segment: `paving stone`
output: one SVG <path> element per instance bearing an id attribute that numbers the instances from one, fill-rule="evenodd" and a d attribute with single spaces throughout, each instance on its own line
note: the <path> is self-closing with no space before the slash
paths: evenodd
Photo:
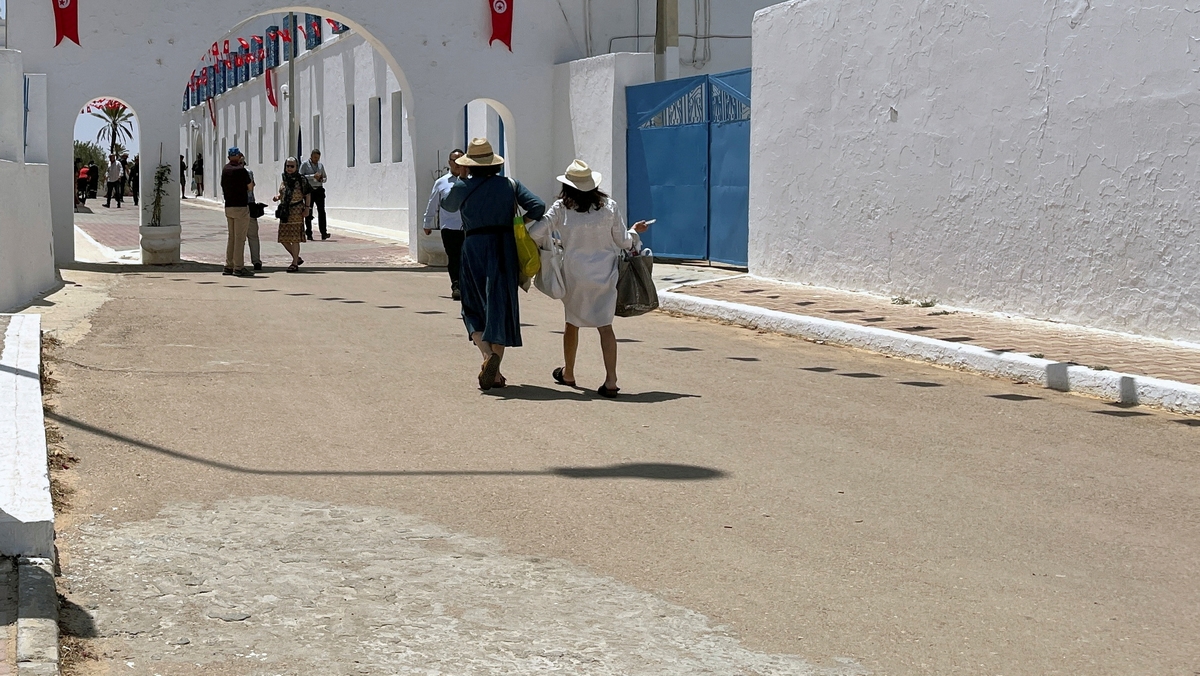
<path id="1" fill-rule="evenodd" d="M 751 305 L 778 311 L 912 333 L 928 338 L 967 343 L 989 349 L 1040 355 L 1047 359 L 1089 366 L 1103 366 L 1110 370 L 1200 385 L 1200 350 L 1177 342 L 1131 336 L 1052 322 L 1007 317 L 993 314 L 962 312 L 945 313 L 937 307 L 922 308 L 915 305 L 897 305 L 885 298 L 800 285 L 776 283 L 754 278 L 736 277 L 717 282 L 693 285 L 674 289 L 678 293 L 710 299 Z"/>

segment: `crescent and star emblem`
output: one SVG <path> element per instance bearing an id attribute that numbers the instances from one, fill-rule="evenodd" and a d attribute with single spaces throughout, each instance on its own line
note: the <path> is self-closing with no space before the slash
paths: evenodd
<path id="1" fill-rule="evenodd" d="M 73 0 L 57 0 L 58 7 L 61 9 L 66 9 L 70 7 Z"/>
<path id="2" fill-rule="evenodd" d="M 508 11 L 509 6 L 507 0 L 494 0 L 492 5 L 495 12 L 499 14 L 502 14 Z M 70 0 L 64 0 L 66 1 L 69 2 Z M 60 0 L 60 2 L 64 1 Z"/>

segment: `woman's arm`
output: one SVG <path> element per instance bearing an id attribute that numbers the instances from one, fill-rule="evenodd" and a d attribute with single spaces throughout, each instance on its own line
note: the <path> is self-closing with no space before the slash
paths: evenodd
<path id="1" fill-rule="evenodd" d="M 537 221 L 542 219 L 546 212 L 546 206 L 545 202 L 531 192 L 522 184 L 518 181 L 514 181 L 516 189 L 516 196 L 518 205 L 525 211 L 525 220 L 527 224 L 533 221 Z"/>
<path id="2" fill-rule="evenodd" d="M 548 209 L 541 220 L 527 222 L 527 230 L 531 238 L 537 243 L 540 248 L 549 250 L 548 248 L 554 232 L 559 230 L 565 220 L 566 211 L 560 199 Z"/>
<path id="3" fill-rule="evenodd" d="M 469 194 L 469 190 L 466 183 L 462 180 L 458 179 L 453 184 L 447 196 L 442 200 L 441 207 L 451 214 L 459 211 L 464 201 Z"/>

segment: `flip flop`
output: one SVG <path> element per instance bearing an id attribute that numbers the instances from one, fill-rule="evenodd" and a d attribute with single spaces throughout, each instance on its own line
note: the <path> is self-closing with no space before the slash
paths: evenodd
<path id="1" fill-rule="evenodd" d="M 620 390 L 619 388 L 614 388 L 610 389 L 603 385 L 601 385 L 597 390 L 597 394 L 607 398 L 616 398 Z"/>
<path id="2" fill-rule="evenodd" d="M 576 381 L 566 381 L 564 377 L 564 366 L 553 369 L 552 376 L 555 381 L 560 384 L 572 387 L 576 386 Z"/>
<path id="3" fill-rule="evenodd" d="M 501 359 L 499 355 L 493 353 L 484 362 L 479 373 L 478 380 L 480 389 L 485 391 L 491 389 L 494 385 L 500 367 Z"/>

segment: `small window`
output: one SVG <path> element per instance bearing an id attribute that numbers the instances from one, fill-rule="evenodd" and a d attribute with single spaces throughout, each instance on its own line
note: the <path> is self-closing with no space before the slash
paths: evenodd
<path id="1" fill-rule="evenodd" d="M 251 160 L 250 156 L 251 140 L 251 132 L 247 129 L 245 132 L 245 141 L 242 146 L 243 152 L 246 156 L 246 164 L 250 164 Z"/>
<path id="2" fill-rule="evenodd" d="M 356 143 L 355 136 L 355 131 L 356 127 L 355 120 L 355 104 L 348 104 L 346 117 L 347 133 L 346 137 L 347 149 L 347 167 L 355 167 L 355 147 Z"/>
<path id="3" fill-rule="evenodd" d="M 392 93 L 391 98 L 391 130 L 392 162 L 397 163 L 403 162 L 403 140 L 404 136 L 403 123 L 403 118 L 402 91 L 397 91 Z"/>
<path id="4" fill-rule="evenodd" d="M 258 128 L 258 132 L 257 155 L 260 159 L 265 157 L 264 147 L 265 133 L 264 128 L 260 125 Z"/>
<path id="5" fill-rule="evenodd" d="M 277 164 L 280 160 L 280 123 L 276 120 L 273 124 L 273 158 Z"/>
<path id="6" fill-rule="evenodd" d="M 322 140 L 321 137 L 321 115 L 314 115 L 312 119 L 311 149 L 320 149 Z"/>
<path id="7" fill-rule="evenodd" d="M 380 97 L 371 97 L 369 100 L 369 159 L 370 163 L 382 163 L 382 102 Z"/>

